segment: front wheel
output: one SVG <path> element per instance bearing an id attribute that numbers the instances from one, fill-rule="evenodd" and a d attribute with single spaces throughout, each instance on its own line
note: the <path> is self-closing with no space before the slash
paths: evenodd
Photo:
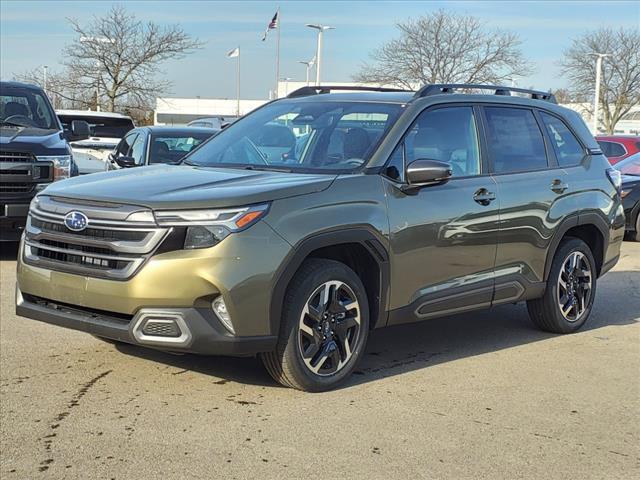
<path id="1" fill-rule="evenodd" d="M 578 238 L 566 238 L 559 246 L 554 257 L 545 292 L 543 298 L 527 301 L 529 315 L 534 323 L 543 330 L 555 333 L 570 333 L 579 329 L 587 320 L 591 312 L 595 296 L 597 272 L 593 255 L 588 245 Z"/>
<path id="2" fill-rule="evenodd" d="M 338 261 L 322 259 L 309 259 L 302 266 L 291 281 L 283 306 L 283 315 L 276 351 L 259 355 L 271 376 L 281 384 L 306 391 L 325 391 L 333 388 L 348 377 L 363 354 L 369 328 L 369 312 L 366 292 L 361 280 L 353 270 Z"/>

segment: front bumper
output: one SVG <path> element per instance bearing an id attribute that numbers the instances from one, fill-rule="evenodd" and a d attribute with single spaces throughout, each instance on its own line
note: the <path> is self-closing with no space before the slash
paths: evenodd
<path id="1" fill-rule="evenodd" d="M 175 352 L 214 355 L 229 355 L 236 356 L 249 355 L 273 350 L 278 339 L 274 336 L 237 337 L 230 334 L 208 309 L 190 308 L 158 309 L 142 309 L 133 317 L 86 309 L 58 303 L 30 295 L 25 295 L 17 288 L 16 295 L 16 313 L 21 316 L 51 324 L 85 332 L 98 336 L 131 344 Z M 141 335 L 141 327 L 149 317 L 181 318 L 179 335 L 165 337 Z"/>
<path id="2" fill-rule="evenodd" d="M 24 230 L 29 207 L 28 203 L 24 204 L 14 203 L 4 203 L 0 199 L 0 241 L 4 241 L 15 242 L 19 240 L 21 235 Z"/>

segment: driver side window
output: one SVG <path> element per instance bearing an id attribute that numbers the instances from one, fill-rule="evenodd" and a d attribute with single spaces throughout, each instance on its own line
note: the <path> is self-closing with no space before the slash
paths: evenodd
<path id="1" fill-rule="evenodd" d="M 473 108 L 469 106 L 435 108 L 422 112 L 417 118 L 404 140 L 405 144 L 405 157 L 407 165 L 413 161 L 421 159 L 437 160 L 451 164 L 453 176 L 461 177 L 480 174 L 479 142 Z"/>

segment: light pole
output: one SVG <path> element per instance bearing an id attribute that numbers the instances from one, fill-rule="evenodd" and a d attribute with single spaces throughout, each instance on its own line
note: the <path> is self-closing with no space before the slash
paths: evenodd
<path id="1" fill-rule="evenodd" d="M 43 67 L 43 87 L 45 94 L 49 95 L 48 94 L 47 89 L 47 73 L 48 67 L 49 66 L 45 65 Z"/>
<path id="2" fill-rule="evenodd" d="M 316 64 L 316 85 L 320 85 L 321 73 L 321 62 L 322 46 L 322 42 L 323 34 L 325 30 L 335 29 L 335 27 L 328 26 L 319 24 L 306 24 L 307 27 L 317 30 L 318 34 L 317 39 Z"/>
<path id="3" fill-rule="evenodd" d="M 594 107 L 593 130 L 594 135 L 597 135 L 598 131 L 598 118 L 599 114 L 600 92 L 600 81 L 602 66 L 603 57 L 604 58 L 612 54 L 594 53 L 590 55 L 597 56 L 596 65 L 596 75 L 595 90 Z"/>
<path id="4" fill-rule="evenodd" d="M 306 85 L 309 86 L 310 80 L 310 70 L 315 64 L 315 59 L 316 61 L 315 55 L 311 60 L 307 61 L 298 61 L 298 63 L 300 63 L 306 66 Z"/>
<path id="5" fill-rule="evenodd" d="M 111 44 L 115 42 L 113 40 L 106 37 L 86 37 L 84 36 L 79 39 L 81 43 L 96 43 L 96 51 L 100 48 L 101 44 L 109 43 Z M 96 58 L 96 72 L 97 70 L 96 79 L 96 111 L 100 111 L 99 94 L 100 82 L 101 78 L 100 65 L 100 60 Z"/>

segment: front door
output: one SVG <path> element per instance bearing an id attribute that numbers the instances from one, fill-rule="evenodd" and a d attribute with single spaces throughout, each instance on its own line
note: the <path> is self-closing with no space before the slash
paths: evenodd
<path id="1" fill-rule="evenodd" d="M 489 306 L 493 295 L 499 201 L 496 195 L 496 185 L 482 161 L 477 118 L 478 110 L 470 105 L 432 108 L 422 112 L 395 152 L 387 171 L 391 177 L 398 176 L 387 181 L 390 226 L 391 266 L 390 313 L 389 324 L 402 323 Z M 408 164 L 417 159 L 431 159 L 451 163 L 453 177 L 444 184 L 424 187 L 415 193 L 404 193 L 397 186 L 404 180 L 400 174 Z"/>

